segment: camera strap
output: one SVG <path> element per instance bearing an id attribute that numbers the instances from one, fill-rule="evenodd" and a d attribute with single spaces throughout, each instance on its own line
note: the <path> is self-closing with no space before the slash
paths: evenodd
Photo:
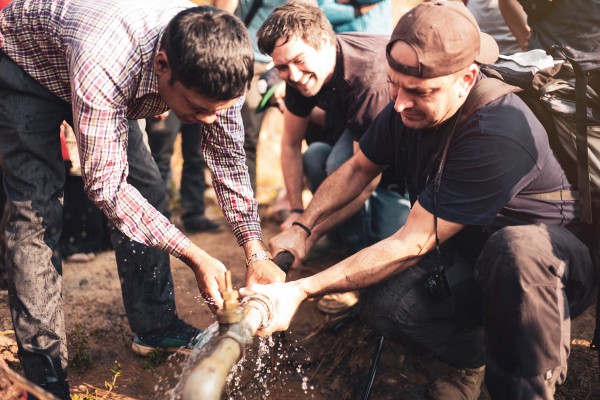
<path id="1" fill-rule="evenodd" d="M 447 136 L 441 155 L 437 171 L 434 179 L 433 186 L 433 205 L 434 225 L 436 248 L 437 256 L 440 257 L 441 255 L 439 245 L 439 241 L 437 225 L 437 194 L 439 190 L 441 184 L 441 180 L 444 168 L 449 147 L 451 140 L 461 116 L 463 109 L 464 105 L 459 108 L 459 109 L 455 115 L 452 127 Z"/>

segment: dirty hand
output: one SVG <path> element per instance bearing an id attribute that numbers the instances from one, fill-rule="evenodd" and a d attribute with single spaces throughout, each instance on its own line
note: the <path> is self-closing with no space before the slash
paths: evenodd
<path id="1" fill-rule="evenodd" d="M 291 268 L 294 269 L 298 268 L 301 264 L 299 263 L 306 257 L 306 242 L 305 233 L 293 225 L 291 228 L 284 231 L 270 239 L 269 244 L 272 254 L 276 255 L 280 252 L 286 250 L 292 253 L 294 257 L 294 262 Z"/>
<path id="2" fill-rule="evenodd" d="M 252 261 L 247 268 L 245 285 L 248 286 L 256 283 L 265 285 L 267 284 L 279 282 L 280 283 L 285 282 L 286 275 L 273 261 L 267 260 Z"/>
<path id="3" fill-rule="evenodd" d="M 285 283 L 277 283 L 266 285 L 255 284 L 240 289 L 240 294 L 245 297 L 255 294 L 261 294 L 267 296 L 272 303 L 274 308 L 272 317 L 266 326 L 257 331 L 257 335 L 262 336 L 269 336 L 274 332 L 287 330 L 300 304 L 305 300 L 307 296 L 298 283 L 296 281 Z"/>
<path id="4" fill-rule="evenodd" d="M 206 301 L 210 309 L 214 313 L 223 306 L 223 300 L 219 291 L 226 288 L 225 279 L 226 268 L 220 261 L 212 257 L 207 253 L 191 243 L 184 251 L 181 258 L 194 272 L 200 292 Z"/>

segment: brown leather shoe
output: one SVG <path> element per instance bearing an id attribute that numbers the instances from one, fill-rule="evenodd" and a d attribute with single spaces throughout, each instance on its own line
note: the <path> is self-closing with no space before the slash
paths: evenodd
<path id="1" fill-rule="evenodd" d="M 427 389 L 426 396 L 429 400 L 477 400 L 481 390 L 481 386 L 483 382 L 485 373 L 485 365 L 478 368 L 472 369 L 467 368 L 463 369 L 451 369 L 448 376 L 436 379 Z"/>

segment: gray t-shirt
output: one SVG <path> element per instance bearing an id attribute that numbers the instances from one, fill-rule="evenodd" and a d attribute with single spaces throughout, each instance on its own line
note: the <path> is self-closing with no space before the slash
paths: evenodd
<path id="1" fill-rule="evenodd" d="M 549 51 L 553 45 L 565 45 L 570 47 L 568 55 L 580 63 L 584 70 L 600 70 L 600 0 L 554 0 L 549 12 L 540 19 L 527 18 L 532 32 L 529 44 L 530 49 L 539 48 Z M 521 3 L 526 3 L 530 0 L 520 0 Z"/>
<path id="2" fill-rule="evenodd" d="M 335 125 L 340 129 L 340 135 L 344 128 L 349 129 L 356 141 L 364 134 L 372 122 L 379 113 L 391 100 L 387 82 L 385 47 L 389 40 L 389 36 L 361 33 L 347 33 L 336 35 L 337 43 L 337 55 L 336 64 L 331 81 L 326 85 L 314 97 L 305 97 L 296 89 L 290 85 L 286 85 L 285 105 L 292 114 L 302 117 L 308 116 L 313 108 L 317 106 L 325 110 L 333 116 Z"/>
<path id="3" fill-rule="evenodd" d="M 519 44 L 504 20 L 498 4 L 498 0 L 470 0 L 466 3 L 468 8 L 474 16 L 480 27 L 481 31 L 486 33 L 493 37 L 499 46 L 500 54 L 508 55 L 516 53 L 521 51 Z"/>

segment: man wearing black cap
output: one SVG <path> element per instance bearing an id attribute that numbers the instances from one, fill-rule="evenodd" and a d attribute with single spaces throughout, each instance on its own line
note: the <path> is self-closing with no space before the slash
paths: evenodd
<path id="1" fill-rule="evenodd" d="M 380 170 L 402 163 L 413 205 L 406 224 L 394 235 L 313 276 L 285 284 L 253 285 L 242 291 L 244 295 L 257 291 L 268 295 L 277 307 L 274 319 L 260 334 L 286 329 L 299 304 L 307 298 L 338 291 L 365 289 L 361 297 L 363 319 L 380 333 L 453 366 L 450 376 L 437 379 L 427 390 L 429 399 L 477 399 L 485 372 L 486 385 L 493 399 L 552 399 L 556 385 L 565 381 L 569 351 L 570 319 L 585 310 L 595 298 L 594 274 L 588 248 L 574 233 L 579 233 L 577 200 L 572 200 L 571 187 L 549 146 L 544 128 L 516 95 L 507 94 L 471 112 L 464 105 L 474 86 L 486 78 L 479 73 L 479 65 L 495 62 L 499 51 L 492 38 L 480 32 L 475 20 L 462 3 L 435 1 L 421 4 L 401 18 L 387 46 L 388 72 L 393 103 L 384 109 L 360 141 L 360 150 L 319 188 L 312 202 L 297 221 L 307 228 L 306 236 L 317 222 L 352 199 Z M 273 252 L 285 250 L 302 253 L 304 242 L 291 240 Z"/>

